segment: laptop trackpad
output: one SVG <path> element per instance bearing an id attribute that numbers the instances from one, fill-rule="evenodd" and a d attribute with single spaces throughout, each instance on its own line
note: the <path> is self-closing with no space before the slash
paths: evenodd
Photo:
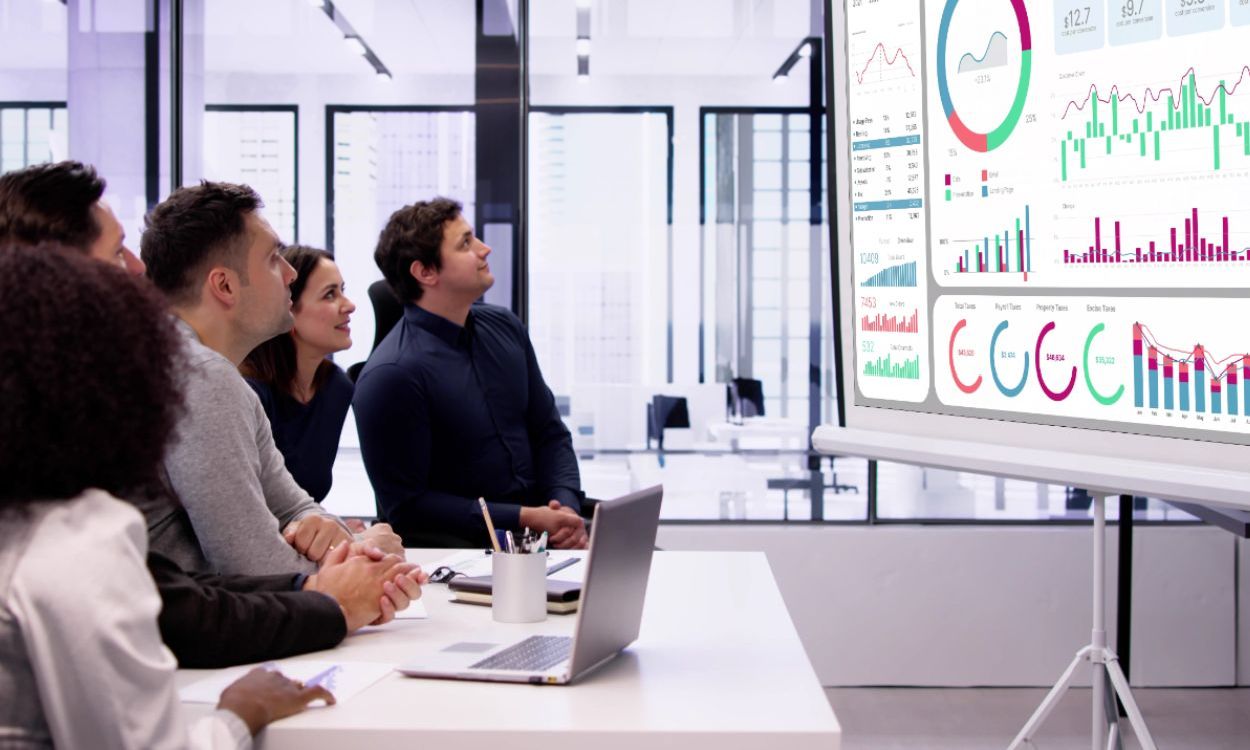
<path id="1" fill-rule="evenodd" d="M 472 642 L 458 642 L 440 649 L 445 653 L 469 653 L 473 654 L 486 652 L 497 647 L 500 644 L 494 643 Z"/>

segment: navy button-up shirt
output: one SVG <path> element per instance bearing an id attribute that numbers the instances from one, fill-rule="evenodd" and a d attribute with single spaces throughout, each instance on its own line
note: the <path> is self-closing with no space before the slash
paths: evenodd
<path id="1" fill-rule="evenodd" d="M 476 498 L 485 496 L 496 528 L 518 530 L 521 506 L 541 506 L 554 499 L 580 512 L 580 478 L 570 434 L 559 416 L 552 393 L 543 380 L 530 340 L 520 320 L 505 308 L 478 303 L 472 307 L 464 328 L 411 304 L 405 305 L 403 318 L 373 352 L 358 379 L 353 401 L 364 462 L 383 515 L 408 546 L 486 546 L 490 542 Z"/>

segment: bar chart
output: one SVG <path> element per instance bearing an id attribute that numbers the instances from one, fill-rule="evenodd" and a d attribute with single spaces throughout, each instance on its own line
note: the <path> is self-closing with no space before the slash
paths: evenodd
<path id="1" fill-rule="evenodd" d="M 1169 263 L 1190 264 L 1213 264 L 1250 263 L 1250 248 L 1234 248 L 1230 241 L 1230 218 L 1224 215 L 1219 221 L 1215 238 L 1204 237 L 1198 208 L 1194 207 L 1180 220 L 1170 227 L 1168 236 L 1130 247 L 1122 240 L 1122 233 L 1128 230 L 1119 220 L 1112 220 L 1110 228 L 1110 242 L 1104 241 L 1106 224 L 1100 216 L 1093 219 L 1093 240 L 1085 251 L 1078 253 L 1067 248 L 1063 249 L 1063 264 L 1068 265 L 1093 264 L 1132 264 L 1136 265 Z"/>
<path id="2" fill-rule="evenodd" d="M 1250 416 L 1250 353 L 1236 353 L 1219 357 L 1199 343 L 1182 350 L 1166 346 L 1157 341 L 1147 325 L 1135 323 L 1132 330 L 1134 403 L 1137 408 L 1162 409 L 1202 414 Z"/>
<path id="3" fill-rule="evenodd" d="M 1030 207 L 1026 204 L 1022 216 L 1014 217 L 1014 224 L 1010 224 L 992 235 L 985 235 L 977 245 L 963 250 L 962 256 L 957 259 L 954 270 L 957 274 L 980 273 L 1009 273 L 1020 274 L 1025 282 L 1032 269 L 1032 248 Z"/>

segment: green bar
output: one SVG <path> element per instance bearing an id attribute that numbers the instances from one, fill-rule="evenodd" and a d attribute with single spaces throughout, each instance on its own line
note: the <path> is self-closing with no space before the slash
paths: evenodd
<path id="1" fill-rule="evenodd" d="M 1067 140 L 1061 142 L 1061 180 L 1066 182 L 1067 176 Z"/>
<path id="2" fill-rule="evenodd" d="M 1139 135 L 1140 141 L 1140 156 L 1145 157 L 1146 155 L 1146 143 L 1145 132 Z"/>
<path id="3" fill-rule="evenodd" d="M 1118 133 L 1118 103 L 1119 99 L 1118 96 L 1112 96 L 1111 102 L 1112 108 L 1112 133 L 1113 135 Z"/>
<path id="4" fill-rule="evenodd" d="M 1081 169 L 1085 169 L 1086 165 L 1086 141 L 1080 141 L 1080 163 Z"/>
<path id="5" fill-rule="evenodd" d="M 1218 171 L 1220 168 L 1220 151 L 1219 130 L 1219 126 L 1212 127 L 1214 147 L 1214 169 Z"/>
<path id="6" fill-rule="evenodd" d="M 1160 137 L 1158 131 L 1154 135 L 1154 160 L 1159 162 L 1160 158 Z"/>
<path id="7" fill-rule="evenodd" d="M 1182 96 L 1181 121 L 1180 126 L 1182 128 L 1189 128 L 1189 106 L 1187 100 L 1187 94 L 1183 93 Z"/>
<path id="8" fill-rule="evenodd" d="M 1176 110 L 1173 96 L 1169 96 L 1168 103 L 1168 120 L 1167 125 L 1169 128 L 1174 127 L 1174 118 L 1176 115 Z"/>
<path id="9" fill-rule="evenodd" d="M 1236 135 L 1241 138 L 1242 132 L 1242 124 L 1237 122 L 1236 127 Z"/>
<path id="10" fill-rule="evenodd" d="M 1098 130 L 1097 137 L 1105 137 L 1105 126 L 1102 124 L 1098 124 Z"/>
<path id="11" fill-rule="evenodd" d="M 1204 109 L 1203 116 L 1204 114 L 1204 127 L 1212 127 L 1212 111 L 1209 107 Z"/>
<path id="12" fill-rule="evenodd" d="M 1147 118 L 1146 123 L 1146 128 L 1147 132 L 1153 131 L 1153 112 L 1147 112 L 1146 115 Z"/>
<path id="13" fill-rule="evenodd" d="M 1092 123 L 1087 122 L 1085 126 L 1085 138 L 1089 138 L 1093 136 L 1092 129 Z"/>
<path id="14" fill-rule="evenodd" d="M 1243 150 L 1244 154 L 1250 156 L 1250 123 L 1242 123 Z"/>
<path id="15" fill-rule="evenodd" d="M 1139 133 L 1139 119 L 1133 119 L 1133 127 L 1132 129 L 1134 134 Z"/>

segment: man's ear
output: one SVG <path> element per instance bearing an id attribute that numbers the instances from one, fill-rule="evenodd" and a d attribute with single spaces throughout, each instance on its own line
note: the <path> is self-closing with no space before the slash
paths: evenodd
<path id="1" fill-rule="evenodd" d="M 424 264 L 418 260 L 414 260 L 410 265 L 409 272 L 415 280 L 423 286 L 428 287 L 436 286 L 438 280 L 439 274 L 437 270 Z"/>
<path id="2" fill-rule="evenodd" d="M 237 273 L 224 266 L 217 266 L 209 270 L 205 284 L 208 296 L 227 308 L 237 305 L 240 283 Z"/>

